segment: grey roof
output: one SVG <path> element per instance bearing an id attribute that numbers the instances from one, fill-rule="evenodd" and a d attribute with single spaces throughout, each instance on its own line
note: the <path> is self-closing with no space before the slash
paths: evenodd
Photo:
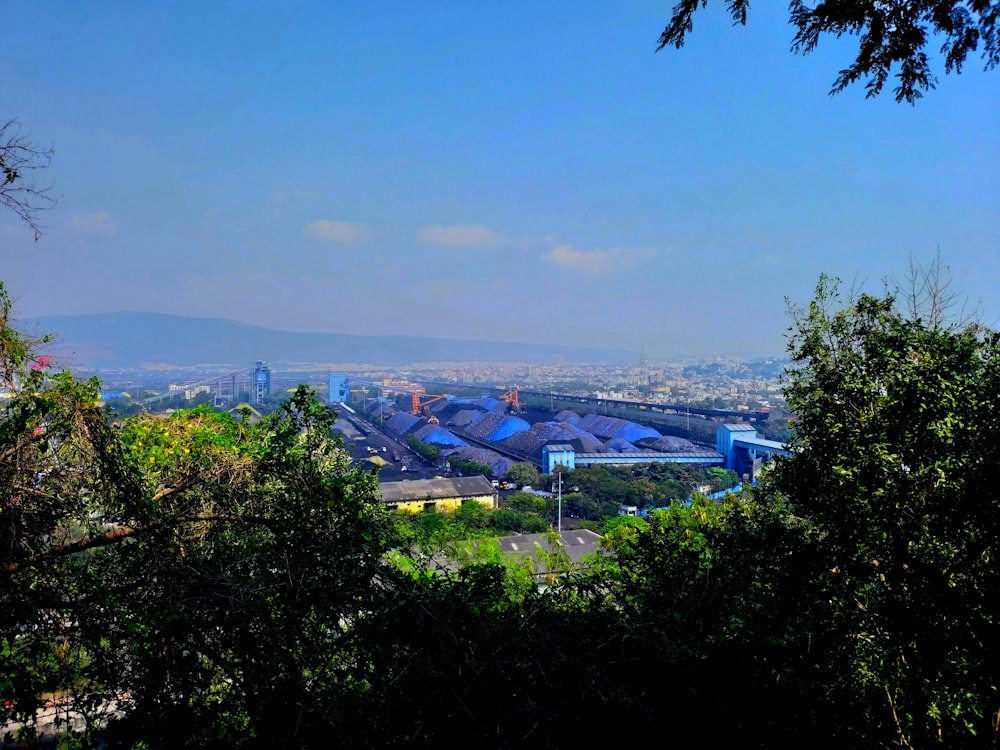
<path id="1" fill-rule="evenodd" d="M 756 428 L 745 423 L 724 423 L 726 424 L 719 425 L 729 431 L 739 432 L 746 431 L 756 431 Z"/>
<path id="2" fill-rule="evenodd" d="M 643 451 L 624 454 L 606 453 L 575 453 L 575 460 L 583 459 L 600 458 L 611 460 L 616 456 L 626 456 L 631 459 L 635 457 L 645 457 L 652 461 L 674 458 L 679 459 L 703 458 L 723 461 L 726 457 L 714 450 L 704 450 L 678 451 L 672 452 L 661 452 Z"/>
<path id="3" fill-rule="evenodd" d="M 782 451 L 790 453 L 786 444 L 777 441 L 769 440 L 759 437 L 750 437 L 742 438 L 738 436 L 735 439 L 737 443 L 748 445 L 752 445 L 774 450 Z"/>
<path id="4" fill-rule="evenodd" d="M 535 563 L 536 573 L 547 573 L 547 567 L 544 562 L 544 555 L 539 555 L 539 552 L 548 553 L 552 551 L 549 534 L 529 534 L 504 537 L 497 539 L 502 553 L 532 559 Z M 591 531 L 583 529 L 563 530 L 556 543 L 565 551 L 574 567 L 581 565 L 584 557 L 600 551 L 601 536 Z"/>
<path id="5" fill-rule="evenodd" d="M 496 491 L 490 481 L 481 475 L 470 477 L 464 477 L 383 482 L 379 485 L 383 501 L 389 503 L 430 500 L 432 501 L 459 498 L 475 497 L 487 495 L 495 495 Z"/>

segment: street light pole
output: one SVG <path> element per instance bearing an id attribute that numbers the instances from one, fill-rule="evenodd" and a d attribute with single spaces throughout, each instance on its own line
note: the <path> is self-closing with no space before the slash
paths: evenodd
<path id="1" fill-rule="evenodd" d="M 558 474 L 558 492 L 557 515 L 558 513 L 557 522 L 557 529 L 559 534 L 561 535 L 561 501 L 562 479 L 561 470 Z"/>

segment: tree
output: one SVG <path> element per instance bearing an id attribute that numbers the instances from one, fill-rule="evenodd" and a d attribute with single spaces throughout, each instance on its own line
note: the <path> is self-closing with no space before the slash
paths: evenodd
<path id="1" fill-rule="evenodd" d="M 55 201 L 49 194 L 49 188 L 38 184 L 35 178 L 37 172 L 47 167 L 52 154 L 52 149 L 39 147 L 33 143 L 28 135 L 22 133 L 17 120 L 9 120 L 0 127 L 0 206 L 12 211 L 32 229 L 37 240 L 41 233 L 40 212 L 51 207 Z"/>
<path id="2" fill-rule="evenodd" d="M 817 638 L 824 632 L 822 619 L 817 614 L 801 569 L 810 568 L 814 553 L 807 526 L 793 519 L 783 505 L 730 496 L 720 504 L 698 497 L 689 505 L 678 503 L 649 515 L 647 521 L 621 517 L 608 525 L 605 541 L 612 554 L 597 561 L 597 584 L 611 593 L 619 628 L 609 629 L 622 649 L 620 663 L 635 665 L 619 677 L 651 712 L 645 720 L 664 729 L 682 724 L 700 727 L 685 747 L 705 746 L 781 748 L 823 746 L 843 714 L 816 676 L 814 665 L 824 654 Z"/>
<path id="3" fill-rule="evenodd" d="M 793 513 L 816 529 L 819 553 L 815 569 L 800 571 L 813 581 L 813 601 L 825 603 L 816 612 L 828 621 L 819 647 L 826 648 L 830 666 L 828 684 L 839 702 L 856 707 L 868 720 L 868 743 L 898 743 L 908 747 L 977 745 L 994 732 L 990 717 L 996 709 L 1000 615 L 994 599 L 1000 583 L 996 561 L 1000 552 L 1000 503 L 995 488 L 1000 478 L 1000 408 L 995 397 L 1000 387 L 1000 335 L 975 324 L 951 325 L 938 314 L 941 305 L 930 305 L 931 319 L 908 316 L 892 294 L 842 301 L 835 281 L 824 277 L 809 308 L 795 310 L 790 347 L 793 365 L 785 396 L 797 419 L 791 458 L 781 462 L 768 479 L 764 496 L 787 500 Z"/>
<path id="4" fill-rule="evenodd" d="M 5 325 L 0 332 L 12 393 L 0 407 L 0 695 L 0 724 L 15 717 L 31 723 L 45 696 L 56 691 L 96 729 L 118 711 L 104 735 L 132 746 L 169 747 L 211 743 L 235 746 L 246 742 L 320 744 L 341 706 L 349 705 L 366 668 L 352 659 L 350 623 L 364 612 L 376 611 L 382 594 L 375 582 L 386 575 L 382 558 L 396 536 L 371 474 L 351 468 L 350 458 L 329 435 L 335 415 L 302 387 L 275 413 L 255 423 L 201 407 L 161 418 L 144 414 L 114 425 L 99 407 L 97 381 L 77 383 L 69 373 L 51 373 L 25 339 Z"/>
<path id="5" fill-rule="evenodd" d="M 533 486 L 539 482 L 540 475 L 537 469 L 533 464 L 526 462 L 518 462 L 511 465 L 506 474 L 507 479 L 522 485 Z"/>
<path id="6" fill-rule="evenodd" d="M 441 456 L 441 450 L 438 446 L 422 441 L 415 435 L 410 434 L 406 436 L 406 442 L 408 446 L 419 455 L 425 459 L 432 462 L 437 461 Z"/>
<path id="7" fill-rule="evenodd" d="M 925 49 L 933 36 L 945 38 L 941 47 L 946 72 L 960 72 L 969 54 L 977 52 L 981 46 L 986 69 L 994 69 L 1000 61 L 1000 4 L 992 0 L 822 0 L 810 8 L 801 0 L 791 0 L 788 20 L 796 30 L 791 50 L 807 54 L 816 48 L 823 34 L 860 36 L 856 59 L 837 74 L 830 94 L 838 93 L 859 80 L 865 80 L 866 97 L 875 97 L 881 93 L 891 73 L 896 79 L 895 98 L 912 104 L 937 83 Z M 660 36 L 657 51 L 667 46 L 682 47 L 693 28 L 693 13 L 707 5 L 707 0 L 680 0 L 673 8 L 672 18 Z M 750 0 L 727 0 L 726 5 L 735 23 L 746 25 Z"/>

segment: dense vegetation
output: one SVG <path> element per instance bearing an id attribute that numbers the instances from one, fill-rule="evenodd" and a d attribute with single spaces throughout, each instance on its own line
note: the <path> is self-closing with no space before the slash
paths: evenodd
<path id="1" fill-rule="evenodd" d="M 395 519 L 404 537 L 424 550 L 434 551 L 455 543 L 472 539 L 518 533 L 539 533 L 547 531 L 555 514 L 543 499 L 521 493 L 514 493 L 508 498 L 505 508 L 492 509 L 474 502 L 465 503 L 453 513 L 441 512 L 431 509 L 416 514 L 403 511 L 396 514 Z"/>
<path id="2" fill-rule="evenodd" d="M 1000 335 L 975 325 L 948 327 L 940 317 L 899 312 L 892 296 L 842 300 L 825 280 L 814 303 L 794 317 L 787 399 L 797 418 L 794 451 L 755 491 L 717 504 L 703 500 L 609 525 L 609 553 L 586 574 L 565 577 L 544 591 L 486 543 L 458 570 L 438 566 L 381 506 L 372 474 L 355 470 L 330 435 L 333 414 L 300 389 L 280 410 L 256 422 L 199 408 L 160 418 L 143 415 L 112 423 L 96 404 L 97 385 L 57 373 L 8 322 L 9 303 L 0 296 L 0 377 L 10 394 L 0 415 L 0 721 L 32 720 L 41 703 L 56 696 L 88 719 L 83 746 L 100 734 L 113 747 L 537 747 L 590 746 L 597 725 L 669 738 L 679 747 L 995 747 L 997 699 L 1000 509 L 996 492 L 1000 425 Z M 642 479 L 575 472 L 572 481 L 609 504 L 629 497 L 659 503 L 658 487 L 677 480 L 650 468 Z M 506 510 L 546 518 L 546 501 L 525 494 Z M 485 521 L 471 506 L 456 515 L 470 531 Z"/>
<path id="3" fill-rule="evenodd" d="M 424 442 L 414 435 L 406 435 L 406 443 L 413 451 L 425 459 L 432 462 L 437 461 L 441 456 L 441 449 L 437 446 Z"/>
<path id="4" fill-rule="evenodd" d="M 740 481 L 733 471 L 715 467 L 707 469 L 694 465 L 650 464 L 619 467 L 604 466 L 576 469 L 569 477 L 566 484 L 573 487 L 580 496 L 580 504 L 588 506 L 613 506 L 612 514 L 617 514 L 619 504 L 629 504 L 644 508 L 666 507 L 674 501 L 689 499 L 694 493 L 709 490 L 705 494 L 731 488 Z M 581 512 L 582 517 L 591 517 Z"/>
<path id="5" fill-rule="evenodd" d="M 452 456 L 448 458 L 452 471 L 460 474 L 473 475 L 479 474 L 489 478 L 493 476 L 493 471 L 490 465 L 480 462 L 472 460 L 467 460 Z"/>

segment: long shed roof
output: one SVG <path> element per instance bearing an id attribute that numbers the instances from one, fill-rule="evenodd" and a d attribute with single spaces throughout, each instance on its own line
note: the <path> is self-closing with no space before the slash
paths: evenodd
<path id="1" fill-rule="evenodd" d="M 490 481 L 481 475 L 470 477 L 464 477 L 398 481 L 394 482 L 383 482 L 379 484 L 383 502 L 394 503 L 429 500 L 433 501 L 457 498 L 478 497 L 486 495 L 494 495 L 496 491 Z"/>

